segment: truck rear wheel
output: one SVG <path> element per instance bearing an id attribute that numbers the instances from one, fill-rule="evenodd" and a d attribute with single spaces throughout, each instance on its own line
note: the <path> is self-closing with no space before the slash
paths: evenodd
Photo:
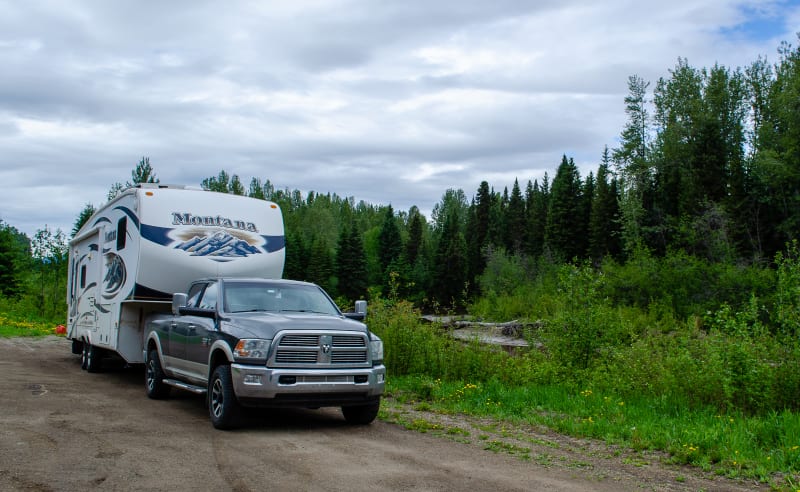
<path id="1" fill-rule="evenodd" d="M 342 406 L 342 412 L 344 417 L 347 422 L 352 425 L 368 425 L 377 417 L 380 405 L 379 400 L 378 402 L 366 405 L 354 406 Z"/>
<path id="2" fill-rule="evenodd" d="M 209 382 L 208 395 L 208 404 L 211 421 L 214 427 L 218 429 L 231 429 L 235 427 L 239 418 L 240 411 L 240 407 L 234 392 L 230 366 L 226 365 L 221 365 L 216 367 Z"/>
<path id="3" fill-rule="evenodd" d="M 152 399 L 162 399 L 168 397 L 171 388 L 163 382 L 164 376 L 157 350 L 152 348 L 148 353 L 146 363 L 146 392 L 148 397 Z"/>

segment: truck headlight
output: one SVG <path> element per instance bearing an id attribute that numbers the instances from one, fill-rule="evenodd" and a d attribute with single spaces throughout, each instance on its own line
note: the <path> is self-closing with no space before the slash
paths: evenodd
<path id="1" fill-rule="evenodd" d="M 263 360 L 267 360 L 269 349 L 271 344 L 271 340 L 259 339 L 240 339 L 233 350 L 234 357 L 238 359 Z"/>
<path id="2" fill-rule="evenodd" d="M 373 364 L 382 363 L 384 355 L 383 352 L 383 343 L 381 339 L 373 333 L 370 333 L 370 351 L 371 357 Z"/>

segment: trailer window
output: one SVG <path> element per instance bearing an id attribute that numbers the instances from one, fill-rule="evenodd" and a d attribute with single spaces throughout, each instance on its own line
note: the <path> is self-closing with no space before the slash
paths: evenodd
<path id="1" fill-rule="evenodd" d="M 116 246 L 117 252 L 125 248 L 126 242 L 127 221 L 127 217 L 124 217 L 119 220 L 117 229 Z"/>
<path id="2" fill-rule="evenodd" d="M 85 288 L 86 282 L 86 265 L 82 265 L 81 267 L 80 274 L 80 287 L 81 289 Z"/>

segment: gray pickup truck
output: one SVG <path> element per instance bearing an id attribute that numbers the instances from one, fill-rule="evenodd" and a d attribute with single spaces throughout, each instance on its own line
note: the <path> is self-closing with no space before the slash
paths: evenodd
<path id="1" fill-rule="evenodd" d="M 205 395 L 212 424 L 218 429 L 228 429 L 237 425 L 241 407 L 307 407 L 340 406 L 347 422 L 353 424 L 370 424 L 377 415 L 385 383 L 382 341 L 362 322 L 366 312 L 366 302 L 356 302 L 356 313 L 342 313 L 322 288 L 312 283 L 285 280 L 214 278 L 192 282 L 187 294 L 173 295 L 172 315 L 156 315 L 147 321 L 145 332 L 146 393 L 152 399 L 166 398 L 173 387 Z"/>

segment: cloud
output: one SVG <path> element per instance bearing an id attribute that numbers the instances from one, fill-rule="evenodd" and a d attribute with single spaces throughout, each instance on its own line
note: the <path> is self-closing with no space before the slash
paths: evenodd
<path id="1" fill-rule="evenodd" d="M 0 59 L 4 75 L 0 79 L 0 219 L 29 234 L 46 224 L 68 230 L 87 201 L 99 205 L 113 182 L 126 182 L 140 157 L 148 155 L 161 182 L 194 185 L 223 169 L 249 183 L 250 176 L 271 181 L 276 187 L 333 193 L 404 210 L 413 205 L 430 211 L 448 188 L 461 188 L 471 197 L 483 179 L 498 189 L 553 174 L 563 154 L 574 157 L 584 175 L 597 168 L 604 145 L 613 147 L 625 121 L 623 100 L 629 74 L 653 81 L 666 76 L 681 56 L 693 66 L 744 66 L 762 55 L 774 55 L 780 40 L 793 41 L 800 14 L 798 3 L 779 0 L 653 1 L 616 0 L 600 3 L 587 0 L 529 2 L 520 0 L 371 2 L 362 0 L 307 0 L 295 2 L 240 2 L 182 1 L 165 3 L 65 1 L 0 2 Z"/>

